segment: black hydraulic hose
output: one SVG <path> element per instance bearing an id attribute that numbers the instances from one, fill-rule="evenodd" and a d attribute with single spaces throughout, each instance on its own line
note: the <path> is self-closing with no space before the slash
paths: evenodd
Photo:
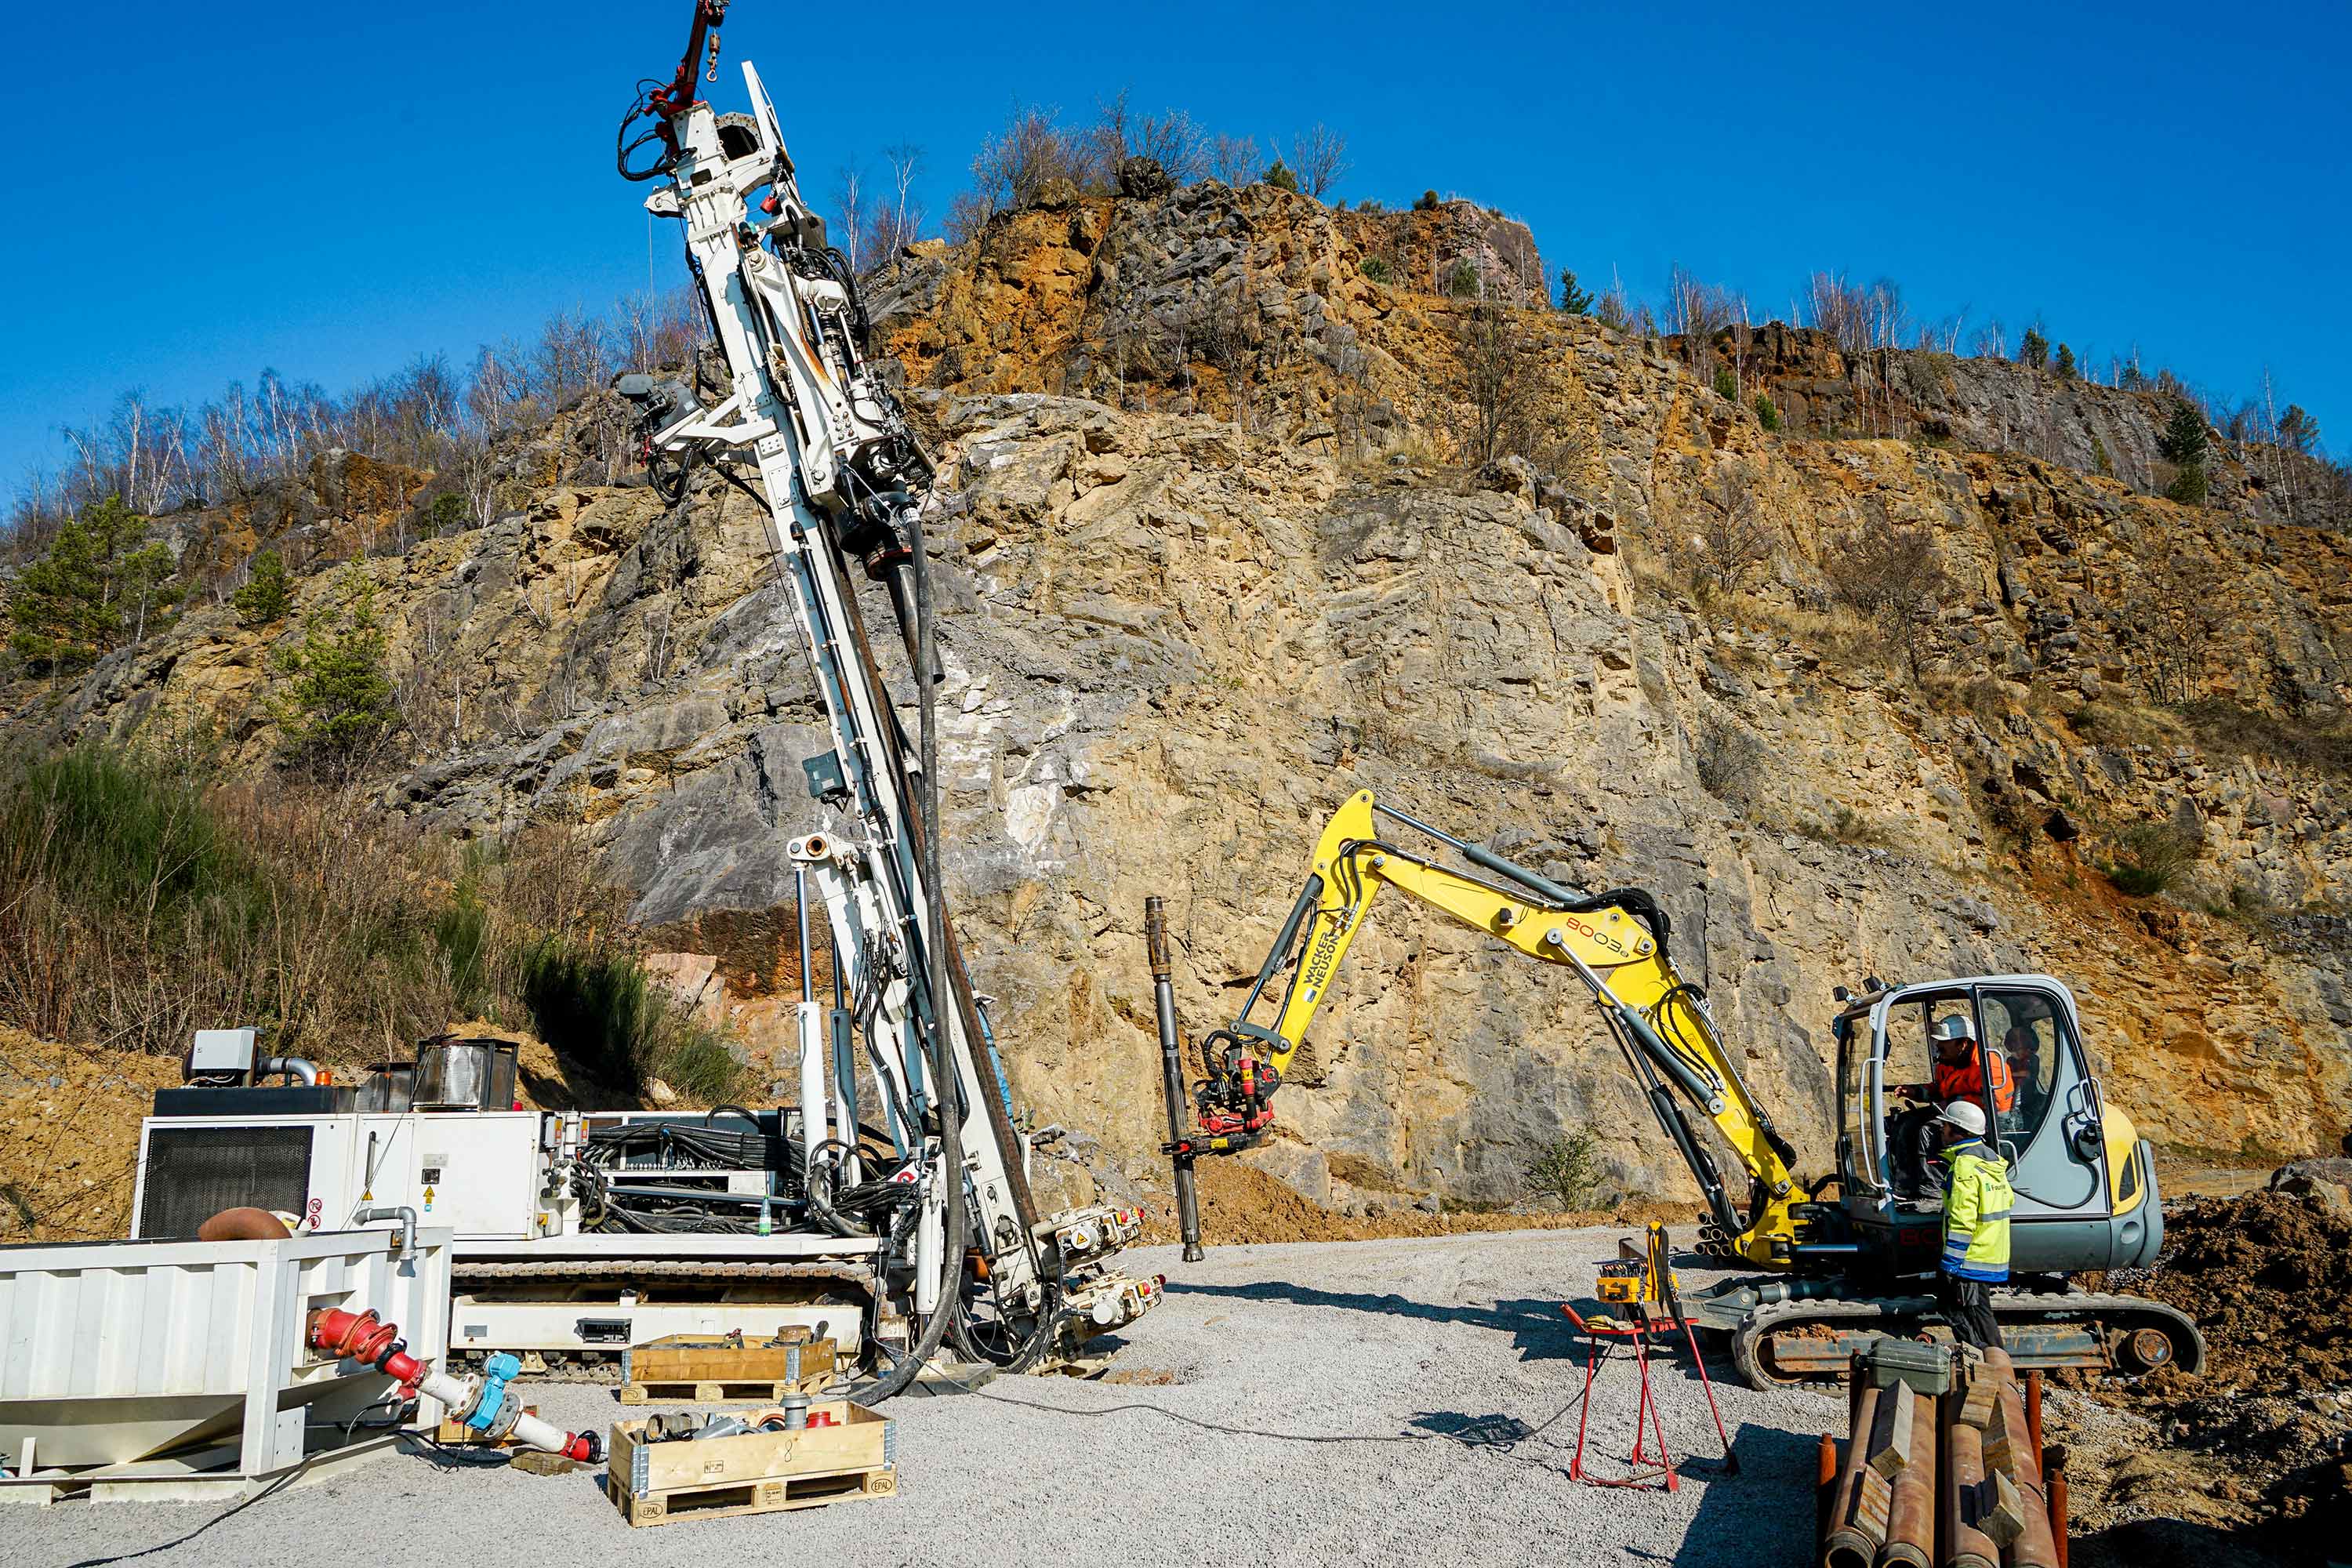
<path id="1" fill-rule="evenodd" d="M 928 929 L 924 957 L 930 1024 L 929 1046 L 933 1082 L 937 1089 L 946 1210 L 940 1266 L 942 1276 L 940 1302 L 909 1353 L 873 1384 L 851 1394 L 865 1403 L 877 1403 L 900 1393 L 913 1382 L 941 1342 L 960 1310 L 963 1256 L 968 1243 L 963 1152 L 958 1114 L 944 1091 L 957 1083 L 943 1002 L 947 995 L 944 889 L 940 873 L 940 823 L 938 816 L 937 720 L 933 676 L 938 665 L 934 604 L 921 518 L 910 511 L 907 523 L 915 582 L 918 656 L 915 675 L 919 721 L 923 836 L 921 848 Z"/>

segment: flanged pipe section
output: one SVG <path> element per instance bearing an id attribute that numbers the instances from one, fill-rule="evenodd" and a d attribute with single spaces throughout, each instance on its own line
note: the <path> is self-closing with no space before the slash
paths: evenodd
<path id="1" fill-rule="evenodd" d="M 306 1342 L 321 1352 L 372 1366 L 390 1376 L 404 1389 L 417 1391 L 448 1407 L 454 1417 L 488 1436 L 507 1436 L 531 1447 L 583 1462 L 595 1462 L 604 1457 L 604 1446 L 595 1433 L 569 1433 L 523 1411 L 502 1379 L 458 1378 L 434 1369 L 430 1362 L 408 1354 L 394 1325 L 382 1321 L 372 1310 L 355 1314 L 338 1308 L 313 1310 L 307 1322 Z"/>

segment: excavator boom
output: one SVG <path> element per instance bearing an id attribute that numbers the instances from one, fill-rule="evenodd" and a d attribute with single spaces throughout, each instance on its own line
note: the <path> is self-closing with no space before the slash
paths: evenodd
<path id="1" fill-rule="evenodd" d="M 1234 1019 L 1202 1042 L 1209 1077 L 1195 1090 L 1200 1136 L 1171 1143 L 1177 1159 L 1237 1152 L 1259 1141 L 1272 1123 L 1271 1100 L 1381 889 L 1392 886 L 1459 924 L 1478 930 L 1538 961 L 1570 967 L 1591 992 L 1653 1113 L 1699 1184 L 1713 1220 L 1708 1242 L 1759 1265 L 1785 1266 L 1796 1236 L 1791 1208 L 1810 1199 L 1792 1173 L 1793 1151 L 1753 1097 L 1716 1036 L 1702 991 L 1680 978 L 1669 955 L 1670 921 L 1650 894 L 1632 888 L 1590 897 L 1377 802 L 1369 789 L 1350 796 L 1328 821 L 1301 892 Z M 1736 1207 L 1690 1117 L 1693 1110 L 1711 1121 L 1745 1167 L 1751 1184 L 1744 1212 Z M 1450 848 L 1486 877 L 1454 868 L 1381 837 L 1381 817 Z M 1286 963 L 1290 976 L 1270 1026 L 1250 1019 Z"/>

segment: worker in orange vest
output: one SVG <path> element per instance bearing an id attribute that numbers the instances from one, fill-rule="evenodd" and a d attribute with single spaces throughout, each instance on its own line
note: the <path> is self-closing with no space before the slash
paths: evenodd
<path id="1" fill-rule="evenodd" d="M 2005 1053 L 1980 1051 L 1973 1023 L 1966 1014 L 1956 1014 L 1938 1020 L 1930 1031 L 1937 1056 L 1932 1084 L 1903 1086 L 1896 1092 L 1918 1100 L 1931 1098 L 1940 1107 L 1963 1100 L 1982 1104 L 1990 1071 L 1993 1110 L 1997 1113 L 2013 1110 L 2016 1100 L 2015 1077 Z"/>
<path id="2" fill-rule="evenodd" d="M 1973 1021 L 1963 1012 L 1937 1020 L 1929 1033 L 1937 1053 L 1932 1083 L 1898 1086 L 1895 1092 L 1921 1105 L 1893 1128 L 1903 1163 L 1916 1178 L 1906 1184 L 1930 1198 L 1944 1185 L 1933 1152 L 1942 1141 L 1927 1104 L 1943 1111 L 1960 1102 L 1982 1107 L 1990 1071 L 1992 1107 L 1997 1114 L 2014 1110 L 2017 1090 L 2014 1073 L 2004 1052 L 1980 1050 Z"/>

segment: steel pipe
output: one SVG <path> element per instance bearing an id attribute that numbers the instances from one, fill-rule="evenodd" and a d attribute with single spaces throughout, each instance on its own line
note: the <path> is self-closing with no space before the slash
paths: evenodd
<path id="1" fill-rule="evenodd" d="M 2060 1568 L 2060 1557 L 2053 1535 L 2050 1500 L 2043 1483 L 2038 1432 L 2038 1414 L 2030 1408 L 2006 1353 L 1997 1349 L 1987 1352 L 1987 1373 L 2000 1376 L 2000 1402 L 2011 1436 L 2010 1447 L 2014 1458 L 2014 1480 L 2023 1515 L 2023 1529 L 2010 1549 L 2009 1568 Z"/>
<path id="2" fill-rule="evenodd" d="M 1830 1532 L 1832 1504 L 1842 1469 L 1836 1440 L 1832 1434 L 1824 1432 L 1818 1440 L 1815 1503 L 1816 1541 L 1822 1542 Z"/>
<path id="3" fill-rule="evenodd" d="M 2001 1555 L 1997 1544 L 1975 1521 L 1985 1479 L 1981 1430 L 1956 1419 L 1963 1401 L 1959 1389 L 1940 1400 L 1942 1440 L 1935 1560 L 1939 1568 L 2000 1568 Z M 1981 1369 L 1976 1375 L 1992 1375 Z"/>
<path id="4" fill-rule="evenodd" d="M 1183 1113 L 1185 1100 L 1179 1031 L 1174 1010 L 1171 960 L 1162 900 L 1155 894 L 1147 898 L 1145 921 L 1148 954 L 1154 983 L 1157 1027 L 1163 1070 L 1163 1088 L 1171 1144 L 1181 1145 L 1188 1137 Z M 1181 1152 L 1173 1155 L 1174 1186 L 1184 1261 L 1199 1261 L 1204 1257 L 1198 1214 L 1196 1177 L 1192 1157 Z"/>
<path id="5" fill-rule="evenodd" d="M 416 1234 L 419 1221 L 417 1210 L 412 1205 L 381 1206 L 362 1207 L 353 1215 L 353 1222 L 362 1226 L 382 1220 L 395 1220 L 400 1227 L 399 1256 L 403 1258 L 412 1258 L 416 1253 Z"/>
<path id="6" fill-rule="evenodd" d="M 1910 1463 L 1895 1476 L 1892 1487 L 1887 1540 L 1878 1553 L 1875 1568 L 1935 1568 L 1936 1510 L 1939 1460 L 1940 1406 L 1948 1401 L 1923 1394 L 1916 1398 Z"/>
<path id="7" fill-rule="evenodd" d="M 2068 1568 L 2069 1508 L 2067 1479 L 2065 1471 L 2066 1451 L 2063 1447 L 2054 1447 L 2043 1452 L 2043 1467 L 2049 1495 L 2049 1515 L 2058 1568 Z"/>
<path id="8" fill-rule="evenodd" d="M 1863 1530 L 1855 1517 L 1856 1503 L 1868 1469 L 1866 1450 L 1879 1400 L 1885 1391 L 1858 1378 L 1850 1400 L 1850 1435 L 1831 1500 L 1828 1528 L 1821 1539 L 1821 1562 L 1824 1568 L 1871 1568 L 1880 1544 Z"/>

